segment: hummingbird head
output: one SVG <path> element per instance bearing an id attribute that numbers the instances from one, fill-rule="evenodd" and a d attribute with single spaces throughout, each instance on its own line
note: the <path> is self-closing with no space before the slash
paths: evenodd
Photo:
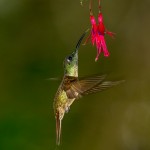
<path id="1" fill-rule="evenodd" d="M 86 30 L 80 38 L 76 46 L 76 47 L 75 51 L 65 58 L 64 62 L 65 74 L 67 76 L 71 76 L 78 77 L 78 50 L 83 39 L 85 35 L 88 30 L 87 31 Z"/>
<path id="2" fill-rule="evenodd" d="M 76 51 L 74 52 L 65 58 L 64 65 L 65 71 L 65 75 L 68 76 L 73 76 L 78 77 L 78 51 Z"/>

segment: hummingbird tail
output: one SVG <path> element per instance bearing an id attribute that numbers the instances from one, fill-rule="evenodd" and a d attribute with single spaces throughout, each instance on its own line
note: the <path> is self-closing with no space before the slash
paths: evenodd
<path id="1" fill-rule="evenodd" d="M 60 146 L 58 145 L 60 145 L 61 131 L 61 124 L 62 120 L 58 117 L 60 116 L 56 116 L 56 145 Z"/>

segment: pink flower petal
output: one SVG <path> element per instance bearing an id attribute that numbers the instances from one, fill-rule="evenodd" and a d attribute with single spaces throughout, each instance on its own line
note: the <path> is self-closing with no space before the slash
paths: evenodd
<path id="1" fill-rule="evenodd" d="M 108 57 L 109 55 L 109 54 L 106 44 L 104 37 L 105 36 L 101 36 L 101 43 L 104 54 L 105 57 Z"/>
<path id="2" fill-rule="evenodd" d="M 92 25 L 96 25 L 96 21 L 94 16 L 92 15 L 90 15 L 90 20 Z"/>
<path id="3" fill-rule="evenodd" d="M 102 49 L 101 48 L 100 46 L 97 50 L 97 54 L 95 60 L 96 62 L 98 59 Z"/>
<path id="4" fill-rule="evenodd" d="M 115 38 L 114 35 L 115 37 L 115 33 L 107 31 L 106 30 L 106 34 L 107 34 L 113 38 Z"/>
<path id="5" fill-rule="evenodd" d="M 105 26 L 104 26 L 102 13 L 99 13 L 98 16 L 98 30 L 99 34 L 100 34 L 104 35 L 105 31 Z"/>
<path id="6" fill-rule="evenodd" d="M 98 16 L 98 20 L 99 24 L 101 21 L 103 24 L 103 18 L 102 13 L 99 13 Z"/>

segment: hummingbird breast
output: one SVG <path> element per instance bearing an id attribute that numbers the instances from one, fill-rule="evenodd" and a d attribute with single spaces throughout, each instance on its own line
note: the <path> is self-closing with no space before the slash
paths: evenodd
<path id="1" fill-rule="evenodd" d="M 75 99 L 76 98 L 69 95 L 71 94 L 68 94 L 69 89 L 71 89 L 72 85 L 71 83 L 76 81 L 77 79 L 77 77 L 67 76 L 65 76 L 60 86 L 59 87 L 54 99 L 54 109 L 56 112 L 56 109 L 60 108 L 60 107 L 64 109 L 67 112 L 69 108 Z M 74 95 L 78 96 L 78 92 L 76 92 L 72 94 L 74 94 Z"/>
<path id="2" fill-rule="evenodd" d="M 61 110 L 59 109 L 63 109 L 65 111 L 63 112 L 68 112 L 69 109 L 71 105 L 75 99 L 75 98 L 70 99 L 69 97 L 68 99 L 66 92 L 64 90 L 60 90 L 54 100 L 54 108 L 55 112 Z"/>

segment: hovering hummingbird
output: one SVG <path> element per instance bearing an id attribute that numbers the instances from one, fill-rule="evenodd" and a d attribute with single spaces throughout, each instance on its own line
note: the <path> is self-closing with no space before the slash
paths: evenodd
<path id="1" fill-rule="evenodd" d="M 56 122 L 56 144 L 58 145 L 60 144 L 61 130 L 61 125 L 64 114 L 68 112 L 70 107 L 74 101 L 75 100 L 80 98 L 85 95 L 98 92 L 106 89 L 113 86 L 118 84 L 122 82 L 123 81 L 113 81 L 115 82 L 109 81 L 103 81 L 105 77 L 105 75 L 100 75 L 83 78 L 79 79 L 78 76 L 78 50 L 82 40 L 84 37 L 86 33 L 86 31 L 80 38 L 76 46 L 75 51 L 65 58 L 64 63 L 64 76 L 62 81 L 55 96 L 54 100 L 54 104 L 53 104 Z"/>

